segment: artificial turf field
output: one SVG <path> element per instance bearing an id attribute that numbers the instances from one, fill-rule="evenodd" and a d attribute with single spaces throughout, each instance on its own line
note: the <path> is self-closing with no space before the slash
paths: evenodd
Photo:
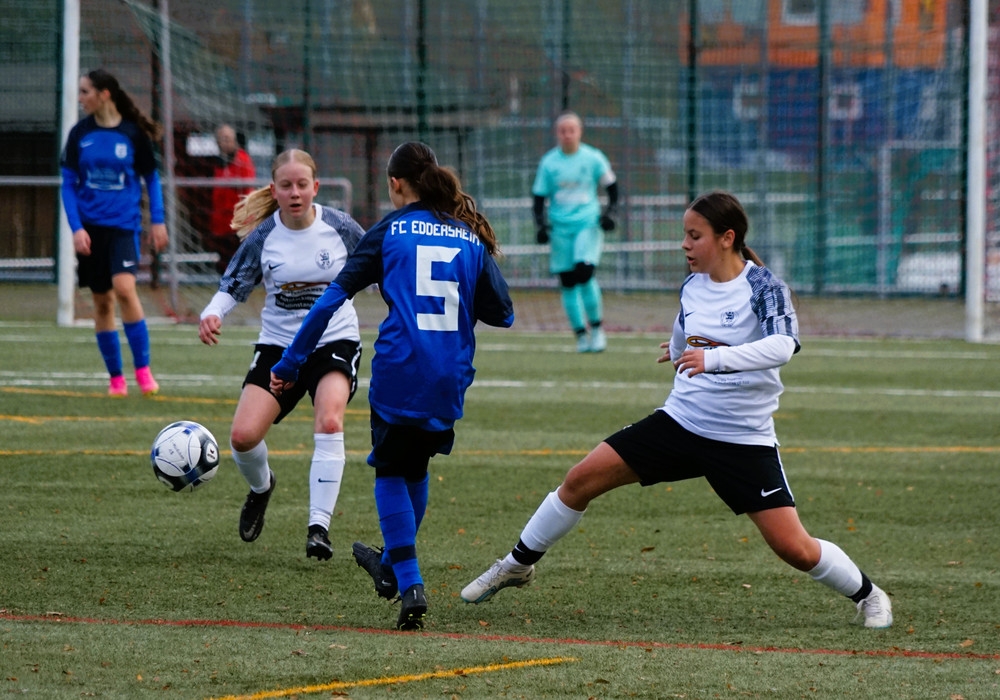
<path id="1" fill-rule="evenodd" d="M 535 585 L 504 591 L 487 605 L 466 605 L 459 590 L 512 546 L 529 515 L 570 466 L 608 434 L 659 406 L 670 386 L 670 366 L 655 363 L 663 333 L 612 333 L 607 353 L 577 356 L 565 333 L 481 330 L 476 374 L 452 455 L 432 459 L 430 504 L 417 543 L 430 606 L 424 633 L 393 632 L 398 607 L 376 597 L 370 580 L 350 556 L 352 541 L 380 542 L 370 469 L 364 462 L 369 443 L 366 382 L 349 407 L 346 431 L 348 465 L 331 532 L 335 557 L 322 563 L 304 557 L 312 415 L 305 403 L 267 437 L 278 482 L 261 539 L 248 545 L 238 538 L 236 522 L 247 489 L 226 451 L 229 424 L 256 329 L 226 326 L 220 347 L 202 347 L 193 324 L 153 325 L 151 333 L 160 396 L 109 400 L 91 328 L 20 320 L 0 322 L 0 494 L 0 696 L 63 698 L 349 697 L 354 698 L 649 698 L 778 697 L 989 698 L 1000 694 L 1000 347 L 952 340 L 803 338 L 803 349 L 782 372 L 786 388 L 776 420 L 782 455 L 803 521 L 812 534 L 838 543 L 893 598 L 895 626 L 873 632 L 853 623 L 854 605 L 776 559 L 746 517 L 734 517 L 703 481 L 621 489 L 594 501 L 580 525 L 540 562 Z M 182 417 L 204 423 L 223 444 L 223 464 L 216 479 L 193 493 L 172 493 L 154 479 L 148 457 L 150 442 L 161 427 Z M 367 379 L 373 333 L 366 330 L 362 379 Z"/>

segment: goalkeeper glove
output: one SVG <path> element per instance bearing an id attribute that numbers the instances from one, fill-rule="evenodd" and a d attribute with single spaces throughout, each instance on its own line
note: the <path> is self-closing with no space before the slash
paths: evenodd
<path id="1" fill-rule="evenodd" d="M 609 206 L 604 211 L 601 215 L 599 220 L 599 224 L 602 230 L 607 232 L 612 231 L 616 228 L 616 220 L 613 218 L 616 213 L 615 209 Z"/>
<path id="2" fill-rule="evenodd" d="M 549 234 L 550 226 L 543 224 L 538 226 L 536 233 L 536 240 L 538 244 L 547 244 L 549 241 Z"/>

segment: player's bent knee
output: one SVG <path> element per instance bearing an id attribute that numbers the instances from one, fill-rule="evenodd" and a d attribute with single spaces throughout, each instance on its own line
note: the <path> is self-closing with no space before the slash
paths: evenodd
<path id="1" fill-rule="evenodd" d="M 808 571 L 814 568 L 819 561 L 812 554 L 808 547 L 795 543 L 771 543 L 772 550 L 785 562 L 794 568 L 800 571 Z"/>
<path id="2" fill-rule="evenodd" d="M 315 432 L 322 434 L 335 434 L 344 432 L 344 423 L 343 414 L 331 413 L 327 415 L 317 415 L 315 422 Z"/>
<path id="3" fill-rule="evenodd" d="M 593 276 L 595 270 L 594 266 L 588 263 L 578 263 L 575 268 L 574 271 L 576 275 L 576 284 L 581 285 L 588 283 Z"/>
<path id="4" fill-rule="evenodd" d="M 234 428 L 230 434 L 230 446 L 234 451 L 241 452 L 247 452 L 253 449 L 262 441 L 263 437 L 254 433 L 252 434 L 244 431 L 238 430 Z"/>

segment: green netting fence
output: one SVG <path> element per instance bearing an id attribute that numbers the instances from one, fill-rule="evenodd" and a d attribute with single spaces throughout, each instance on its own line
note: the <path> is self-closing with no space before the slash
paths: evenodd
<path id="1" fill-rule="evenodd" d="M 552 119 L 569 108 L 585 119 L 584 140 L 604 150 L 618 175 L 624 203 L 621 225 L 610 238 L 599 275 L 605 289 L 624 291 L 675 289 L 687 274 L 679 247 L 681 213 L 693 194 L 720 187 L 740 196 L 751 216 L 750 244 L 799 294 L 962 295 L 963 289 L 969 2 L 870 0 L 502 0 L 215 0 L 81 0 L 79 41 L 81 72 L 101 66 L 111 71 L 146 110 L 173 125 L 175 264 L 163 268 L 187 286 L 210 288 L 217 274 L 202 244 L 216 125 L 234 125 L 266 181 L 274 153 L 294 145 L 312 152 L 326 184 L 320 199 L 347 209 L 366 227 L 389 210 L 383 172 L 390 151 L 402 140 L 425 139 L 453 167 L 494 224 L 502 240 L 504 272 L 516 287 L 554 287 L 543 248 L 535 245 L 529 193 L 539 157 L 554 144 Z M 51 279 L 54 273 L 63 2 L 40 0 L 14 8 L 7 0 L 0 32 L 0 140 L 6 156 L 0 164 L 0 278 Z M 998 198 L 1000 66 L 990 66 L 990 207 Z M 996 217 L 989 217 L 987 266 L 1000 271 Z M 1000 274 L 987 275 L 989 299 L 1000 299 Z M 990 23 L 1000 27 L 1000 0 L 989 0 Z M 192 307 L 209 292 L 192 291 Z"/>

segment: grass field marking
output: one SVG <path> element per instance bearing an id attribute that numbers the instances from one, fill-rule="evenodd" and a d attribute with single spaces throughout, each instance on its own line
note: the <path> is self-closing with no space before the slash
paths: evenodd
<path id="1" fill-rule="evenodd" d="M 939 389 L 918 389 L 855 387 L 805 386 L 786 386 L 785 391 L 789 393 L 814 394 L 863 395 L 876 395 L 896 397 L 923 397 L 946 398 L 980 398 L 995 399 L 1000 398 L 1000 390 L 961 390 Z"/>
<path id="2" fill-rule="evenodd" d="M 476 634 L 447 632 L 433 632 L 425 630 L 421 634 L 426 637 L 459 641 L 481 641 L 586 646 L 608 646 L 625 648 L 721 651 L 740 653 L 762 653 L 839 656 L 862 656 L 896 658 L 913 658 L 940 661 L 953 660 L 1000 661 L 1000 653 L 946 652 L 934 652 L 896 648 L 869 650 L 739 645 L 735 644 L 683 643 L 653 641 L 593 640 L 577 638 L 542 638 L 517 635 Z M 255 622 L 227 619 L 197 619 L 177 620 L 155 619 L 126 620 L 74 617 L 55 612 L 38 615 L 14 614 L 0 607 L 0 619 L 17 622 L 110 625 L 145 625 L 179 627 L 221 627 L 302 631 L 333 632 L 381 635 L 409 635 L 413 633 L 381 628 L 356 628 L 339 625 L 309 625 L 298 623 Z M 867 629 L 864 634 L 872 634 Z"/>
<path id="3" fill-rule="evenodd" d="M 575 657 L 552 657 L 505 663 L 454 669 L 373 679 L 366 679 L 355 681 L 340 681 L 317 685 L 261 692 L 249 695 L 223 696 L 210 700 L 264 700 L 271 698 L 287 697 L 293 695 L 314 693 L 354 688 L 393 685 L 437 678 L 445 678 L 540 666 L 545 666 L 578 661 Z"/>
<path id="4" fill-rule="evenodd" d="M 16 386 L 0 386 L 0 393 L 44 396 L 68 398 L 108 398 L 106 391 L 98 392 L 69 391 L 40 388 L 32 388 L 36 386 L 44 386 L 44 384 L 36 384 L 32 381 L 31 386 L 26 386 L 27 382 L 22 381 Z M 233 405 L 237 404 L 237 399 L 214 399 L 194 397 L 166 396 L 160 394 L 152 396 L 143 396 L 140 400 L 165 403 L 181 403 L 219 405 Z M 116 398 L 108 400 L 121 401 L 124 399 Z"/>

